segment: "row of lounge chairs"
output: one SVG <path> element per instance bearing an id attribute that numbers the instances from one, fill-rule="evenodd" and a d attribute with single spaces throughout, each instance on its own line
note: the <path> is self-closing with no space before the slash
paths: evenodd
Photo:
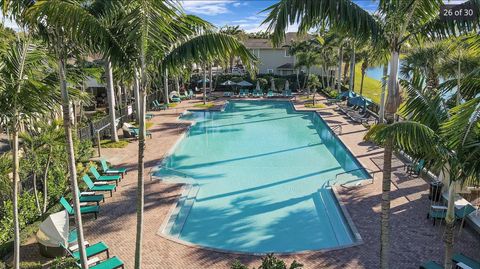
<path id="1" fill-rule="evenodd" d="M 84 214 L 94 214 L 96 219 L 100 209 L 100 202 L 105 201 L 103 193 L 96 193 L 99 192 L 110 192 L 111 197 L 113 195 L 113 191 L 116 191 L 118 184 L 127 172 L 127 169 L 122 167 L 114 168 L 108 166 L 106 160 L 102 159 L 100 161 L 102 171 L 101 175 L 94 166 L 90 166 L 89 170 L 95 179 L 95 182 L 91 180 L 89 176 L 85 174 L 82 178 L 87 185 L 88 191 L 81 192 L 77 190 L 79 196 L 82 216 Z M 116 256 L 110 257 L 109 248 L 103 241 L 90 245 L 88 241 L 85 241 L 86 253 L 89 268 L 98 269 L 109 269 L 124 268 L 124 262 Z M 68 255 L 75 259 L 76 263 L 80 267 L 80 260 L 79 247 L 77 243 L 76 231 L 75 229 L 69 232 L 68 246 L 61 246 L 64 248 Z M 60 202 L 70 216 L 74 215 L 74 211 L 72 207 L 64 197 L 61 197 Z M 96 256 L 103 253 L 106 253 L 108 259 L 102 260 Z M 109 184 L 109 182 L 115 182 L 115 184 Z M 96 205 L 88 205 L 93 202 Z"/>
<path id="2" fill-rule="evenodd" d="M 291 90 L 287 90 L 282 92 L 281 94 L 273 92 L 274 91 L 268 91 L 266 95 L 264 94 L 262 90 L 259 90 L 255 89 L 251 91 L 247 89 L 240 89 L 238 96 L 239 97 L 285 97 L 289 97 L 293 96 Z M 223 97 L 233 97 L 236 95 L 232 92 L 227 91 L 223 93 Z"/>
<path id="3" fill-rule="evenodd" d="M 466 269 L 468 268 L 473 269 L 480 269 L 480 262 L 473 259 L 465 255 L 460 253 L 457 253 L 453 255 L 452 260 L 455 265 L 454 269 L 455 268 L 459 268 Z M 419 268 L 422 269 L 442 269 L 445 268 L 441 265 L 433 261 L 428 261 L 420 266 Z"/>
<path id="4" fill-rule="evenodd" d="M 363 124 L 367 124 L 370 122 L 376 122 L 377 120 L 370 112 L 366 111 L 363 107 L 354 105 L 349 107 L 348 102 L 346 105 L 342 104 L 337 104 L 338 110 L 344 114 L 348 117 L 353 121 L 356 122 Z"/>

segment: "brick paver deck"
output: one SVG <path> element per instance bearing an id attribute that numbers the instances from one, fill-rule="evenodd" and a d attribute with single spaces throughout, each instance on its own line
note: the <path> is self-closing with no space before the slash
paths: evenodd
<path id="1" fill-rule="evenodd" d="M 169 210 L 179 197 L 182 185 L 151 181 L 148 174 L 158 163 L 190 124 L 176 120 L 179 114 L 201 100 L 184 101 L 176 108 L 160 112 L 153 112 L 156 116 L 151 120 L 154 124 L 151 130 L 154 138 L 148 140 L 145 155 L 146 169 L 144 235 L 142 268 L 171 268 L 176 269 L 227 268 L 235 258 L 251 266 L 259 266 L 259 257 L 250 255 L 241 255 L 227 254 L 184 245 L 167 240 L 157 234 L 160 226 L 167 216 Z M 342 133 L 339 137 L 366 168 L 374 172 L 375 178 L 374 183 L 352 188 L 337 188 L 364 242 L 362 245 L 339 250 L 296 255 L 288 255 L 280 256 L 289 262 L 295 259 L 304 264 L 306 268 L 378 268 L 379 264 L 380 210 L 381 183 L 382 149 L 370 143 L 362 141 L 366 130 L 362 125 L 351 122 L 330 107 L 319 112 L 330 126 L 342 125 Z M 421 179 L 408 179 L 403 172 L 403 164 L 395 159 L 394 166 L 392 190 L 391 241 L 391 268 L 416 268 L 425 260 L 442 261 L 444 225 L 432 226 L 432 222 L 426 219 L 426 213 L 429 206 L 427 183 Z M 86 217 L 84 224 L 86 239 L 91 242 L 104 241 L 110 248 L 111 255 L 119 256 L 126 264 L 126 268 L 133 268 L 135 244 L 136 213 L 135 211 L 137 174 L 136 170 L 138 142 L 133 142 L 123 149 L 103 149 L 103 156 L 116 165 L 128 167 L 130 170 L 114 195 L 101 205 L 101 212 L 97 221 Z M 480 260 L 480 236 L 466 227 L 455 240 L 455 249 Z M 297 109 L 304 109 L 300 102 L 295 102 Z M 34 250 L 30 244 L 23 249 Z M 220 98 L 216 103 L 221 104 Z"/>

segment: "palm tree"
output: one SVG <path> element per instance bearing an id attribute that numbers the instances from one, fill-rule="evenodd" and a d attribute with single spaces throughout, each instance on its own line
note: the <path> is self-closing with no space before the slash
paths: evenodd
<path id="1" fill-rule="evenodd" d="M 474 183 L 478 185 L 480 169 L 480 143 L 480 97 L 474 98 L 449 110 L 444 104 L 441 96 L 438 92 L 432 91 L 424 79 L 419 78 L 418 71 L 410 81 L 402 80 L 402 84 L 407 90 L 409 97 L 399 112 L 410 120 L 388 125 L 380 124 L 371 129 L 365 137 L 378 143 L 384 143 L 389 140 L 393 141 L 393 147 L 404 150 L 408 154 L 417 159 L 423 159 L 431 167 L 436 170 L 440 170 L 440 175 L 448 181 L 448 204 L 446 222 L 444 267 L 452 268 L 453 238 L 455 222 L 454 208 L 455 194 L 455 187 L 458 183 L 463 184 Z"/>
<path id="2" fill-rule="evenodd" d="M 308 76 L 309 78 L 311 66 L 312 67 L 319 64 L 320 62 L 320 55 L 318 52 L 311 50 L 304 50 L 306 51 L 301 51 L 296 53 L 296 60 L 297 60 L 295 64 L 297 68 L 304 67 L 305 67 L 306 71 L 303 87 L 304 89 L 307 88 Z M 307 94 L 310 94 L 309 90 Z"/>
<path id="3" fill-rule="evenodd" d="M 245 38 L 245 33 L 242 29 L 241 30 L 239 25 L 235 26 L 230 26 L 226 25 L 220 28 L 220 33 L 221 33 L 236 37 L 237 38 L 240 40 L 244 40 Z M 233 72 L 233 67 L 235 59 L 235 55 L 229 55 L 230 72 Z"/>
<path id="4" fill-rule="evenodd" d="M 388 93 L 386 102 L 385 117 L 387 124 L 394 124 L 394 115 L 400 103 L 400 98 L 397 74 L 398 70 L 400 53 L 404 44 L 416 37 L 429 37 L 428 33 L 437 32 L 441 35 L 458 29 L 468 31 L 479 22 L 468 24 L 462 23 L 454 24 L 441 23 L 437 12 L 444 1 L 438 0 L 386 1 L 380 1 L 377 12 L 378 16 L 368 12 L 350 0 L 282 0 L 266 9 L 270 13 L 264 22 L 269 24 L 268 29 L 274 31 L 272 41 L 278 45 L 285 37 L 285 30 L 289 24 L 299 22 L 299 32 L 305 32 L 311 28 L 319 26 L 326 21 L 336 28 L 342 29 L 357 37 L 363 36 L 372 37 L 373 41 L 384 45 L 390 51 L 390 74 L 388 78 Z M 381 237 L 380 258 L 381 268 L 389 268 L 389 263 L 390 235 L 389 234 L 391 170 L 391 163 L 393 144 L 393 139 L 387 139 L 384 144 L 384 161 L 382 187 L 381 220 Z M 479 0 L 470 0 L 479 7 Z M 379 16 L 383 22 L 379 24 Z"/>
<path id="5" fill-rule="evenodd" d="M 58 90 L 50 84 L 51 82 L 48 78 L 50 73 L 48 64 L 45 59 L 47 59 L 46 52 L 40 47 L 32 43 L 32 39 L 28 36 L 20 38 L 16 41 L 9 44 L 9 47 L 5 53 L 1 55 L 0 78 L 0 113 L 1 121 L 9 129 L 11 134 L 13 174 L 12 188 L 12 192 L 14 224 L 14 257 L 13 264 L 14 268 L 19 268 L 20 244 L 20 231 L 18 215 L 18 197 L 20 177 L 19 174 L 19 128 L 28 121 L 34 121 L 42 115 L 51 111 L 56 105 L 58 101 Z"/>

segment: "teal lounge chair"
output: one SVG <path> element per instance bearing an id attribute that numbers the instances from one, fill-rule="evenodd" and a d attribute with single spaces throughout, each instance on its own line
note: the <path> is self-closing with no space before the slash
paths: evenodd
<path id="1" fill-rule="evenodd" d="M 179 97 L 181 100 L 185 100 L 188 99 L 188 96 L 186 92 L 182 93 L 184 94 L 180 93 Z"/>
<path id="2" fill-rule="evenodd" d="M 157 107 L 157 110 L 165 110 L 169 107 L 168 106 L 164 104 L 161 104 L 157 101 L 159 100 L 154 100 L 153 103 L 156 109 Z"/>
<path id="3" fill-rule="evenodd" d="M 145 114 L 145 118 L 148 120 L 151 120 L 154 116 L 155 115 L 151 114 L 147 113 L 149 114 Z"/>
<path id="4" fill-rule="evenodd" d="M 109 269 L 124 268 L 124 263 L 118 257 L 114 256 L 113 257 L 99 263 L 93 266 L 90 266 L 89 269 Z"/>
<path id="5" fill-rule="evenodd" d="M 259 97 L 263 97 L 263 92 L 264 91 L 260 90 L 257 92 L 257 96 Z"/>
<path id="6" fill-rule="evenodd" d="M 95 219 L 97 219 L 97 215 L 99 212 L 99 206 L 85 206 L 80 208 L 81 214 L 89 214 L 93 213 L 95 217 Z M 61 204 L 68 213 L 70 215 L 74 215 L 74 210 L 72 207 L 64 197 L 62 196 L 60 200 L 60 202 Z"/>
<path id="7" fill-rule="evenodd" d="M 417 176 L 419 176 L 420 172 L 421 172 L 425 165 L 425 160 L 421 159 L 416 163 L 407 164 L 407 174 Z"/>
<path id="8" fill-rule="evenodd" d="M 459 209 L 455 208 L 455 215 L 457 220 L 466 218 L 468 215 L 477 210 L 476 208 L 469 204 L 468 204 L 463 207 Z"/>
<path id="9" fill-rule="evenodd" d="M 114 181 L 117 186 L 118 186 L 118 183 L 121 177 L 122 176 L 116 175 L 100 175 L 96 168 L 94 166 L 90 166 L 90 171 L 94 177 L 96 181 L 99 181 L 110 182 Z"/>
<path id="10" fill-rule="evenodd" d="M 274 95 L 273 91 L 268 91 L 267 96 L 268 97 L 274 97 Z"/>
<path id="11" fill-rule="evenodd" d="M 240 89 L 240 93 L 239 96 L 242 97 L 246 97 L 247 95 L 247 94 L 244 89 Z"/>
<path id="12" fill-rule="evenodd" d="M 422 269 L 443 269 L 444 267 L 435 262 L 431 261 L 429 261 L 423 264 L 418 268 Z"/>
<path id="13" fill-rule="evenodd" d="M 104 184 L 96 184 L 92 181 L 88 175 L 84 175 L 82 178 L 82 179 L 86 184 L 89 190 L 94 192 L 99 191 L 106 192 L 110 192 L 110 195 L 113 196 L 113 191 L 116 191 L 116 185 Z"/>
<path id="14" fill-rule="evenodd" d="M 176 102 L 177 103 L 181 102 L 181 98 L 177 96 L 173 96 L 170 98 L 171 102 Z"/>
<path id="15" fill-rule="evenodd" d="M 103 173 L 108 174 L 121 174 L 122 178 L 126 173 L 127 175 L 127 168 L 124 167 L 110 168 L 107 163 L 105 159 L 102 159 L 100 160 L 103 172 Z"/>
<path id="16" fill-rule="evenodd" d="M 437 218 L 438 219 L 442 220 L 446 218 L 446 216 L 447 208 L 442 206 L 431 206 L 431 207 L 427 215 L 427 218 L 432 218 L 433 220 L 433 225 L 437 224 L 436 223 Z"/>
<path id="17" fill-rule="evenodd" d="M 138 139 L 139 135 L 139 128 L 130 128 L 130 129 L 135 137 Z M 148 136 L 151 140 L 152 136 L 151 132 L 147 131 L 145 132 L 146 136 Z"/>
<path id="18" fill-rule="evenodd" d="M 96 203 L 97 205 L 98 206 L 101 201 L 105 202 L 104 197 L 104 195 L 102 194 L 96 195 L 93 191 L 92 194 L 85 194 L 79 193 L 81 192 L 77 190 L 77 194 L 81 203 Z"/>
<path id="19" fill-rule="evenodd" d="M 460 253 L 457 253 L 453 255 L 452 260 L 455 263 L 462 263 L 472 268 L 473 269 L 480 269 L 480 262 L 473 259 Z"/>
<path id="20" fill-rule="evenodd" d="M 188 93 L 188 98 L 191 99 L 195 97 L 195 96 L 192 90 L 190 89 Z"/>
<path id="21" fill-rule="evenodd" d="M 108 259 L 109 257 L 109 249 L 107 245 L 103 242 L 99 242 L 97 243 L 89 246 L 85 248 L 87 258 L 89 258 L 100 254 L 105 252 L 107 256 Z M 80 255 L 79 251 L 70 252 L 68 249 L 64 247 L 67 251 L 75 260 L 79 261 L 80 259 Z"/>

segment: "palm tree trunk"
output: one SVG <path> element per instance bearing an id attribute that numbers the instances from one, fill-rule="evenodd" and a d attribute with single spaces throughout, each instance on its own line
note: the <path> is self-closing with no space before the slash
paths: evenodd
<path id="1" fill-rule="evenodd" d="M 48 154 L 47 161 L 43 178 L 44 193 L 43 202 L 43 209 L 42 213 L 44 213 L 47 211 L 48 199 L 48 175 L 49 167 L 51 162 L 52 154 L 52 149 L 51 146 Z"/>
<path id="2" fill-rule="evenodd" d="M 140 84 L 138 72 L 138 70 L 135 70 L 134 73 L 134 92 L 135 104 L 136 118 L 136 122 L 139 123 L 140 121 L 140 102 L 139 98 Z"/>
<path id="3" fill-rule="evenodd" d="M 210 94 L 213 90 L 213 74 L 212 65 L 209 65 L 209 80 L 210 80 L 209 82 Z"/>
<path id="4" fill-rule="evenodd" d="M 164 103 L 168 105 L 169 103 L 169 97 L 168 80 L 168 69 L 165 69 L 164 80 Z"/>
<path id="5" fill-rule="evenodd" d="M 13 169 L 12 193 L 13 211 L 14 237 L 14 251 L 13 268 L 19 269 L 20 259 L 20 229 L 19 225 L 18 204 L 18 194 L 19 190 L 18 186 L 20 181 L 19 176 L 19 153 L 18 130 L 17 115 L 16 113 L 13 119 L 12 138 Z"/>
<path id="6" fill-rule="evenodd" d="M 382 189 L 381 212 L 381 235 L 380 260 L 381 268 L 385 269 L 389 268 L 390 234 L 389 236 L 390 228 L 390 201 L 391 179 L 391 162 L 393 150 L 393 138 L 388 138 L 385 144 L 384 151 L 384 159 L 383 172 Z M 394 121 L 394 116 L 396 112 L 398 100 L 395 99 L 398 97 L 397 90 L 397 75 L 399 55 L 398 51 L 392 52 L 390 67 L 390 74 L 388 82 L 388 92 L 386 108 L 386 119 L 388 124 L 392 124 Z"/>
<path id="7" fill-rule="evenodd" d="M 365 71 L 362 70 L 361 78 L 360 91 L 360 96 L 362 96 L 363 90 L 364 79 L 365 75 Z"/>
<path id="8" fill-rule="evenodd" d="M 111 135 L 111 139 L 114 143 L 119 141 L 117 131 L 116 121 L 115 108 L 115 95 L 113 81 L 113 74 L 111 62 L 110 63 L 109 59 L 105 59 L 105 69 L 107 84 L 107 95 L 109 106 L 110 121 Z"/>
<path id="9" fill-rule="evenodd" d="M 339 50 L 338 68 L 337 88 L 338 93 L 341 93 L 341 86 L 342 72 L 343 54 L 343 46 L 341 43 Z"/>
<path id="10" fill-rule="evenodd" d="M 33 187 L 35 202 L 38 211 L 38 215 L 41 216 L 42 214 L 42 212 L 38 195 L 37 184 L 37 173 L 34 171 L 32 171 Z"/>
<path id="11" fill-rule="evenodd" d="M 444 268 L 452 268 L 453 244 L 454 237 L 455 221 L 456 221 L 455 214 L 455 182 L 450 179 L 449 171 L 445 173 L 448 183 L 449 181 L 448 194 L 448 203 L 446 217 L 445 237 L 444 239 L 445 247 Z"/>
<path id="12" fill-rule="evenodd" d="M 68 94 L 66 78 L 66 61 L 64 60 L 63 53 L 59 53 L 58 57 L 59 61 L 58 65 L 59 69 L 60 88 L 62 97 L 63 119 L 64 131 L 65 131 L 68 160 L 68 169 L 70 180 L 72 196 L 73 196 L 73 204 L 75 220 L 77 232 L 77 241 L 79 248 L 80 260 L 82 269 L 87 269 L 88 267 L 84 243 L 83 228 L 78 193 L 78 189 L 74 148 L 71 125 L 70 102 Z"/>
<path id="13" fill-rule="evenodd" d="M 386 83 L 388 72 L 388 65 L 384 63 L 383 68 L 382 84 L 381 93 L 380 103 L 379 114 L 379 123 L 383 123 L 384 121 L 385 100 L 385 92 L 387 83 Z"/>
<path id="14" fill-rule="evenodd" d="M 350 72 L 349 89 L 352 91 L 354 91 L 354 87 L 355 73 L 355 44 L 353 44 L 352 47 L 352 54 L 350 64 Z"/>
<path id="15" fill-rule="evenodd" d="M 203 103 L 205 106 L 206 102 L 206 67 L 207 66 L 203 65 Z"/>

